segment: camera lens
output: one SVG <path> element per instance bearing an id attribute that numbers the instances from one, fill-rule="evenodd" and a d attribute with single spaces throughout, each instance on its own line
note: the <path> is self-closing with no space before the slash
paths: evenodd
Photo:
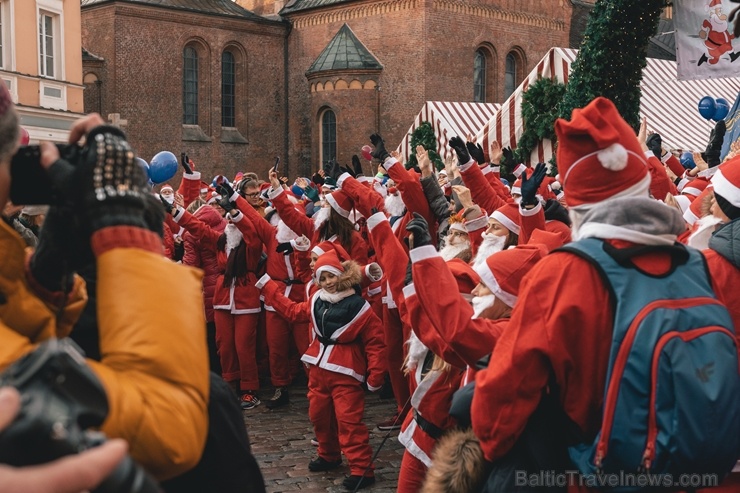
<path id="1" fill-rule="evenodd" d="M 114 471 L 95 489 L 93 493 L 160 493 L 161 491 L 156 481 L 147 474 L 144 469 L 133 461 L 130 456 L 126 456 Z"/>

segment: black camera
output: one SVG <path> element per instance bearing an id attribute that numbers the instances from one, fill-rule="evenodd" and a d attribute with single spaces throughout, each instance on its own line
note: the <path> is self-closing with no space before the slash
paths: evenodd
<path id="1" fill-rule="evenodd" d="M 51 339 L 40 344 L 38 348 L 16 362 L 0 375 L 0 386 L 11 386 L 17 388 L 21 395 L 21 409 L 15 420 L 0 434 L 0 463 L 16 466 L 23 466 L 43 464 L 67 455 L 75 454 L 99 445 L 105 442 L 105 435 L 90 429 L 101 425 L 108 413 L 108 403 L 104 388 L 85 361 L 78 346 L 71 339 Z M 107 478 L 95 489 L 94 493 L 156 493 L 161 491 L 157 483 L 128 455 Z"/>
<path id="2" fill-rule="evenodd" d="M 10 199 L 14 204 L 25 205 L 61 205 L 64 200 L 61 193 L 54 185 L 47 172 L 41 165 L 41 154 L 39 145 L 22 146 L 13 157 L 11 163 L 11 178 Z M 73 165 L 77 164 L 83 155 L 83 148 L 77 145 L 61 144 L 56 144 L 61 158 Z"/>

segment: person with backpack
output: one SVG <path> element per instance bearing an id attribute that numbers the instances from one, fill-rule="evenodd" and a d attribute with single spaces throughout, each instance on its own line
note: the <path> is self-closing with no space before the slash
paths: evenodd
<path id="1" fill-rule="evenodd" d="M 472 426 L 491 471 L 483 491 L 511 491 L 515 470 L 561 468 L 578 469 L 585 481 L 571 481 L 567 491 L 590 491 L 588 479 L 607 474 L 647 472 L 651 474 L 714 473 L 721 482 L 740 455 L 740 380 L 733 325 L 727 311 L 715 298 L 701 254 L 675 242 L 686 227 L 678 211 L 648 197 L 650 175 L 646 145 L 638 139 L 610 100 L 599 96 L 583 109 L 574 110 L 571 121 L 557 120 L 555 127 L 559 143 L 557 159 L 574 228 L 574 243 L 543 258 L 524 279 L 508 328 L 495 345 L 488 368 L 477 373 L 471 411 Z"/>

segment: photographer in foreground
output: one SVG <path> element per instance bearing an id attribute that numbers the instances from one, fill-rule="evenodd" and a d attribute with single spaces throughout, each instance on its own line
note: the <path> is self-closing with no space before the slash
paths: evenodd
<path id="1" fill-rule="evenodd" d="M 76 267 L 95 257 L 97 269 L 97 301 L 101 362 L 87 361 L 105 389 L 110 410 L 100 430 L 112 438 L 123 438 L 128 442 L 131 456 L 160 481 L 190 470 L 201 458 L 207 431 L 208 367 L 199 271 L 162 260 L 162 207 L 152 207 L 143 170 L 134 160 L 134 154 L 120 129 L 106 125 L 95 113 L 80 120 L 72 127 L 69 142 L 74 144 L 85 136 L 85 144 L 71 164 L 59 158 L 57 146 L 47 143 L 41 145 L 41 162 L 63 200 L 61 205 L 52 205 L 35 251 L 27 256 L 22 239 L 4 220 L 0 222 L 0 372 L 35 347 L 37 343 L 50 338 L 67 336 L 87 301 L 84 283 L 74 272 Z M 5 85 L 0 84 L 0 208 L 6 204 L 9 194 L 21 187 L 35 188 L 35 183 L 15 183 L 11 189 L 11 159 L 18 147 L 18 118 Z M 165 279 L 168 289 L 160 289 Z"/>

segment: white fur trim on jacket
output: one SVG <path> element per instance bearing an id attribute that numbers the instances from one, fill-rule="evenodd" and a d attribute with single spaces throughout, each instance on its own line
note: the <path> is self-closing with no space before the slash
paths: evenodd
<path id="1" fill-rule="evenodd" d="M 233 224 L 227 224 L 224 230 L 226 236 L 226 240 L 225 251 L 227 258 L 231 251 L 239 245 L 243 238 L 241 231 Z"/>

